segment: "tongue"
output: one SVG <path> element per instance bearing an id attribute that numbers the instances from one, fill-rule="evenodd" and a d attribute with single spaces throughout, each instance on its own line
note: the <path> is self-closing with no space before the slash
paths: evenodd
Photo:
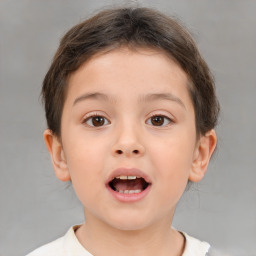
<path id="1" fill-rule="evenodd" d="M 118 191 L 123 190 L 121 191 L 130 190 L 143 190 L 145 188 L 144 185 L 145 181 L 141 178 L 138 178 L 134 180 L 126 180 L 114 179 L 112 183 L 113 187 Z"/>

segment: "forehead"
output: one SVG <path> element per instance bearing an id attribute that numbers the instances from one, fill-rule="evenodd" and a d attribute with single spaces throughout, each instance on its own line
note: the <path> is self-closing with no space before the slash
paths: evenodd
<path id="1" fill-rule="evenodd" d="M 188 96 L 188 84 L 189 84 L 187 75 L 173 59 L 162 51 L 158 51 L 153 49 L 137 48 L 132 50 L 124 47 L 95 55 L 88 60 L 77 70 L 70 75 L 68 83 L 68 89 L 67 98 L 73 98 L 80 94 L 88 92 L 100 92 L 104 91 L 113 96 L 118 95 L 128 96 L 128 94 L 132 92 L 134 96 L 142 97 L 138 94 L 155 93 L 169 93 L 171 89 L 171 93 L 181 94 L 185 92 Z"/>

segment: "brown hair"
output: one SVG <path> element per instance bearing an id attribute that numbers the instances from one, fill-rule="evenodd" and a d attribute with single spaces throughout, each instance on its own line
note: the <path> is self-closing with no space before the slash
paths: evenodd
<path id="1" fill-rule="evenodd" d="M 157 49 L 163 51 L 170 56 L 187 73 L 190 83 L 189 90 L 195 111 L 195 118 L 197 134 L 204 134 L 216 126 L 219 109 L 219 104 L 216 97 L 213 77 L 206 63 L 201 56 L 192 38 L 185 28 L 175 20 L 155 10 L 147 8 L 117 8 L 102 11 L 91 18 L 71 28 L 64 36 L 61 41 L 50 68 L 45 77 L 43 84 L 42 91 L 48 128 L 57 136 L 61 136 L 61 118 L 68 85 L 68 78 L 70 74 L 76 70 L 86 61 L 97 53 L 111 50 L 124 46 L 134 49 L 143 47 Z"/>

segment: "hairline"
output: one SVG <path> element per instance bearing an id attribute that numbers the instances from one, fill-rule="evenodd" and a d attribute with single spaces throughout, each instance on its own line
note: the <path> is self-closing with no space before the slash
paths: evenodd
<path id="1" fill-rule="evenodd" d="M 140 50 L 149 50 L 156 53 L 159 53 L 166 57 L 170 60 L 174 62 L 186 75 L 187 79 L 187 84 L 186 84 L 189 95 L 194 109 L 195 117 L 195 124 L 197 140 L 202 134 L 199 129 L 197 122 L 197 118 L 196 109 L 195 103 L 193 99 L 193 95 L 195 92 L 195 87 L 190 75 L 183 68 L 180 64 L 171 53 L 161 47 L 157 47 L 153 45 L 144 45 L 134 42 L 116 42 L 116 43 L 101 49 L 97 52 L 93 53 L 83 60 L 81 64 L 74 70 L 68 72 L 65 78 L 65 86 L 63 95 L 62 108 L 60 114 L 60 120 L 59 131 L 54 133 L 57 137 L 61 138 L 62 115 L 63 115 L 64 104 L 65 104 L 69 88 L 70 77 L 78 70 L 87 63 L 94 58 L 105 55 L 114 51 L 125 49 L 133 52 L 137 52 Z M 80 56 L 81 60 L 85 54 Z"/>

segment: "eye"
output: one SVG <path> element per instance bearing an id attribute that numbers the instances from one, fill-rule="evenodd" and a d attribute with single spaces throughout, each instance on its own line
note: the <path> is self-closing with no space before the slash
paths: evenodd
<path id="1" fill-rule="evenodd" d="M 168 124 L 172 122 L 173 121 L 169 118 L 163 115 L 154 115 L 150 117 L 146 122 L 147 124 L 155 126 L 167 126 Z"/>
<path id="2" fill-rule="evenodd" d="M 89 126 L 92 127 L 99 127 L 110 124 L 110 123 L 107 118 L 106 118 L 103 116 L 98 115 L 95 115 L 88 117 L 84 119 L 83 123 L 84 123 Z"/>

